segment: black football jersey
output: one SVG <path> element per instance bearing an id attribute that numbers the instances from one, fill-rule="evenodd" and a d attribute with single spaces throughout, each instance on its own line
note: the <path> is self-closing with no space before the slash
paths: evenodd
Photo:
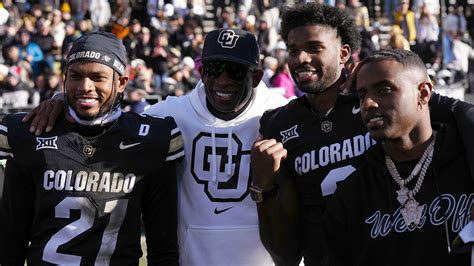
<path id="1" fill-rule="evenodd" d="M 1 205 L 8 231 L 4 233 L 8 244 L 5 255 L 10 263 L 19 263 L 26 258 L 31 265 L 137 265 L 142 254 L 140 243 L 142 217 L 145 225 L 148 249 L 154 251 L 148 257 L 160 256 L 164 260 L 177 260 L 176 219 L 176 176 L 172 162 L 181 159 L 184 153 L 181 133 L 172 118 L 157 118 L 125 112 L 109 129 L 94 137 L 85 137 L 77 133 L 73 126 L 61 116 L 52 132 L 36 136 L 28 132 L 29 123 L 22 123 L 20 114 L 6 116 L 0 126 L 0 158 L 7 158 L 5 186 Z"/>
<path id="2" fill-rule="evenodd" d="M 321 222 L 327 197 L 334 193 L 337 187 L 337 183 L 342 181 L 357 169 L 355 158 L 363 154 L 375 142 L 370 136 L 361 120 L 358 98 L 354 95 L 339 95 L 334 107 L 326 114 L 318 114 L 312 110 L 308 101 L 305 96 L 292 100 L 288 105 L 266 112 L 260 120 L 261 125 L 260 132 L 265 139 L 273 138 L 282 143 L 288 152 L 287 157 L 283 162 L 282 169 L 295 180 L 303 210 L 304 231 L 305 245 L 304 249 L 306 263 L 311 263 L 306 254 L 314 255 L 318 257 L 322 256 L 322 250 L 320 245 L 322 238 L 322 231 Z"/>

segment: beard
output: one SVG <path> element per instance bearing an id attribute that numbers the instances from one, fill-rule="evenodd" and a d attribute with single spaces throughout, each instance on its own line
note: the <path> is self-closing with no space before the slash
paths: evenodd
<path id="1" fill-rule="evenodd" d="M 321 79 L 314 81 L 299 83 L 298 80 L 297 76 L 292 71 L 292 77 L 298 89 L 305 93 L 314 94 L 321 94 L 338 80 L 338 72 L 337 68 L 329 68 L 324 74 Z M 321 71 L 319 71 L 318 75 L 320 75 Z"/>

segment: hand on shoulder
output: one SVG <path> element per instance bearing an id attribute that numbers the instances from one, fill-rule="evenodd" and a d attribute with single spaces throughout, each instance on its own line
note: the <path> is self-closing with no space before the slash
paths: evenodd
<path id="1" fill-rule="evenodd" d="M 49 132 L 53 129 L 54 125 L 62 111 L 64 110 L 64 104 L 63 93 L 57 93 L 50 99 L 41 102 L 38 106 L 33 109 L 23 118 L 22 122 L 27 122 L 31 120 L 30 132 L 38 136 L 44 132 Z"/>

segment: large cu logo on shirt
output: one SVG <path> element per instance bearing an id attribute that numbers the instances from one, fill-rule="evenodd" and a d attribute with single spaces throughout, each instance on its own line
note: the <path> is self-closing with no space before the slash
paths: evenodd
<path id="1" fill-rule="evenodd" d="M 212 137 L 210 133 L 202 132 L 193 140 L 192 155 L 191 172 L 197 183 L 204 185 L 204 191 L 211 201 L 216 202 L 241 202 L 248 194 L 248 188 L 251 182 L 250 159 L 250 150 L 242 151 L 242 143 L 235 134 L 232 133 L 230 143 L 228 138 L 228 134 L 215 134 L 215 157 L 213 156 Z M 228 147 L 231 147 L 231 153 L 228 155 Z M 212 180 L 215 173 L 215 181 Z M 213 165 L 214 161 L 216 165 Z"/>

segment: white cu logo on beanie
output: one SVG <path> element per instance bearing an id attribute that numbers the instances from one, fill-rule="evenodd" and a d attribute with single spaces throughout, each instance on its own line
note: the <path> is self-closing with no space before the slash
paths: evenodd
<path id="1" fill-rule="evenodd" d="M 224 30 L 222 31 L 221 31 L 218 37 L 218 41 L 224 49 L 225 48 L 234 48 L 240 36 L 236 35 L 234 31 L 232 30 Z"/>

